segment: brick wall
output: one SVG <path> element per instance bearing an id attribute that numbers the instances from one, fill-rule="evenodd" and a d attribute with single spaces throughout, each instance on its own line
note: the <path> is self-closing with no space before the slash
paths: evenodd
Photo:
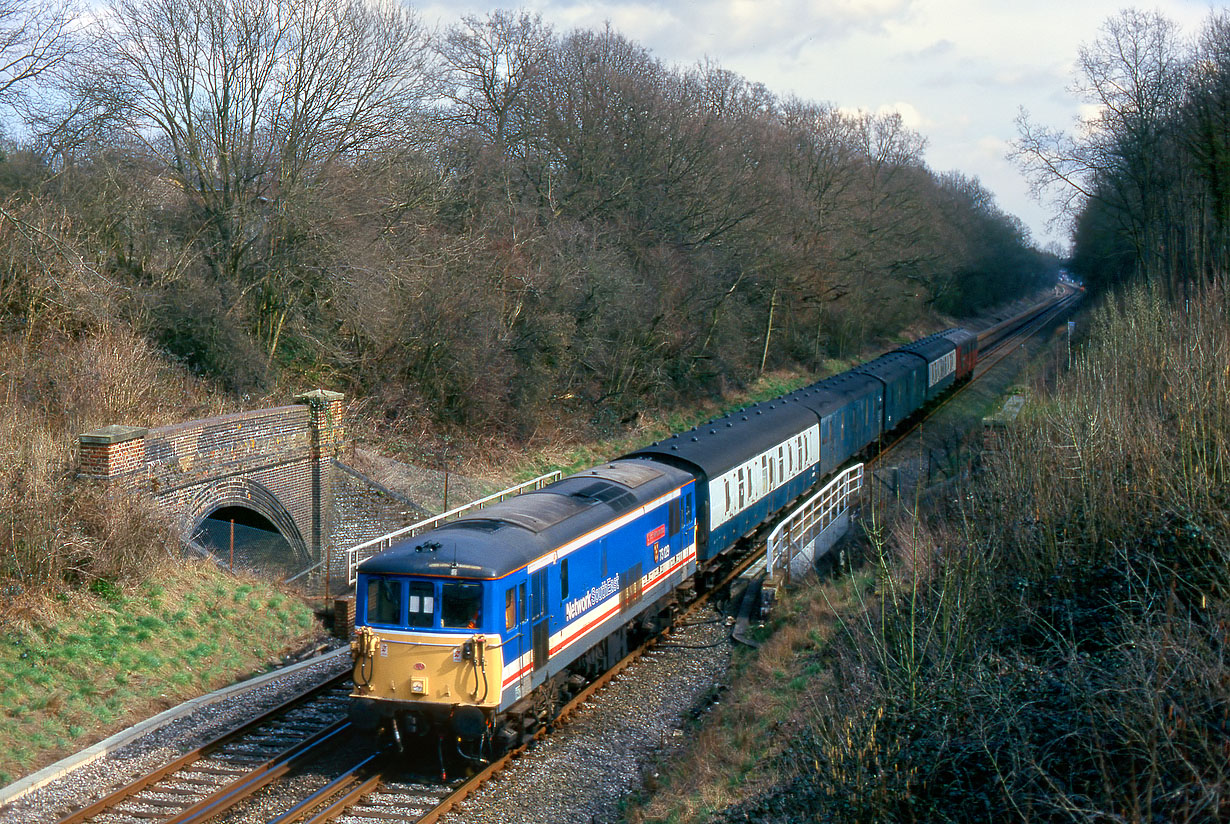
<path id="1" fill-rule="evenodd" d="M 149 494 L 177 517 L 185 534 L 189 536 L 206 516 L 222 506 L 244 506 L 261 514 L 276 526 L 306 564 L 321 561 L 329 545 L 334 520 L 332 459 L 343 441 L 344 396 L 319 390 L 299 396 L 295 405 L 251 411 L 150 429 L 112 426 L 80 435 L 80 475 L 112 483 L 133 492 Z"/>
<path id="2" fill-rule="evenodd" d="M 225 506 L 247 507 L 268 519 L 290 543 L 298 570 L 328 561 L 312 578 L 320 584 L 327 573 L 333 592 L 345 585 L 345 548 L 418 520 L 412 504 L 337 461 L 345 441 L 344 395 L 318 390 L 297 396 L 294 405 L 244 412 L 156 428 L 112 426 L 80 435 L 80 474 L 136 493 L 151 495 L 179 520 L 184 536 L 191 536 L 206 516 Z"/>

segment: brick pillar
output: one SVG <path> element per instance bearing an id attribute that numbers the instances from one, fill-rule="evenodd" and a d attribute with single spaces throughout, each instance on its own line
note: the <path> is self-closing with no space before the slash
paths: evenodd
<path id="1" fill-rule="evenodd" d="M 139 470 L 143 468 L 146 456 L 145 443 L 146 428 L 112 425 L 79 435 L 79 473 L 81 477 L 100 479 L 109 482 L 126 483 L 136 478 Z"/>
<path id="2" fill-rule="evenodd" d="M 310 413 L 310 469 L 312 493 L 312 513 L 311 536 L 306 536 L 310 552 L 324 564 L 325 598 L 337 587 L 338 576 L 342 575 L 342 585 L 345 586 L 344 570 L 340 574 L 333 556 L 332 535 L 335 512 L 333 489 L 333 460 L 339 455 L 344 437 L 344 394 L 318 389 L 295 397 L 296 403 L 308 405 Z"/>

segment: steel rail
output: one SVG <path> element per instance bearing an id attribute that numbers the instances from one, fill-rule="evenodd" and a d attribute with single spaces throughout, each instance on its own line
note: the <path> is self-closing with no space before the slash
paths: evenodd
<path id="1" fill-rule="evenodd" d="M 295 696 L 188 752 L 176 759 L 117 789 L 99 800 L 60 819 L 56 824 L 80 824 L 118 805 L 169 776 L 182 771 L 192 764 L 298 705 L 340 685 L 350 678 L 350 673 L 346 672 L 325 681 L 299 695 Z"/>
<path id="2" fill-rule="evenodd" d="M 235 807 L 239 803 L 270 783 L 286 774 L 299 765 L 315 757 L 319 748 L 350 729 L 350 720 L 342 719 L 261 763 L 242 776 L 215 791 L 174 816 L 166 820 L 165 824 L 199 824 Z"/>
<path id="3" fill-rule="evenodd" d="M 380 760 L 388 758 L 388 753 L 382 750 L 366 757 L 292 808 L 270 820 L 266 824 L 293 824 L 300 821 L 314 822 L 325 821 L 345 810 L 347 800 L 360 798 L 378 785 L 384 765 Z M 359 777 L 366 771 L 370 770 L 374 762 L 377 766 L 375 774 L 365 779 Z M 311 811 L 327 803 L 327 807 L 308 818 Z"/>

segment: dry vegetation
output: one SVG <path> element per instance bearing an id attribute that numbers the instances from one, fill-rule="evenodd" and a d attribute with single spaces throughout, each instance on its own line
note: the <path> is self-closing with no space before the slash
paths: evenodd
<path id="1" fill-rule="evenodd" d="M 692 821 L 1220 821 L 1230 814 L 1230 671 L 1226 634 L 1230 621 L 1230 522 L 1226 517 L 1230 439 L 1230 302 L 1219 284 L 1175 308 L 1143 288 L 1096 311 L 1087 346 L 1053 393 L 1043 392 L 975 480 L 935 522 L 905 520 L 872 540 L 870 557 L 855 575 L 796 596 L 779 622 L 782 628 L 758 660 L 745 662 L 730 696 L 699 735 L 696 750 L 637 819 Z M 774 743 L 754 743 L 766 731 Z"/>
<path id="2" fill-rule="evenodd" d="M 170 556 L 179 539 L 169 524 L 147 503 L 116 495 L 76 479 L 73 434 L 111 422 L 146 424 L 170 420 L 192 408 L 191 399 L 199 398 L 203 408 L 216 408 L 197 383 L 156 355 L 147 342 L 125 330 L 106 327 L 71 336 L 54 329 L 0 349 L 0 375 L 4 378 L 7 414 L 0 424 L 0 521 L 5 547 L 0 573 L 11 594 L 34 590 L 54 595 L 62 586 L 87 585 L 97 579 L 124 580 Z"/>

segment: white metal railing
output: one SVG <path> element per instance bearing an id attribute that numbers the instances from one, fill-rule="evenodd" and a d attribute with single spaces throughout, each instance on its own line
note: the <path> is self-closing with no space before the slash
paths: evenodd
<path id="1" fill-rule="evenodd" d="M 393 541 L 418 535 L 442 524 L 456 519 L 470 512 L 524 493 L 540 489 L 562 477 L 562 472 L 557 470 L 445 512 L 359 544 L 345 551 L 349 585 L 353 586 L 357 581 L 357 566 L 365 559 L 390 547 Z"/>
<path id="2" fill-rule="evenodd" d="M 852 498 L 858 494 L 862 486 L 864 465 L 860 463 L 843 472 L 783 520 L 770 534 L 766 543 L 766 571 L 770 576 L 779 568 L 789 569 L 791 563 L 800 550 L 809 545 L 847 510 Z"/>

